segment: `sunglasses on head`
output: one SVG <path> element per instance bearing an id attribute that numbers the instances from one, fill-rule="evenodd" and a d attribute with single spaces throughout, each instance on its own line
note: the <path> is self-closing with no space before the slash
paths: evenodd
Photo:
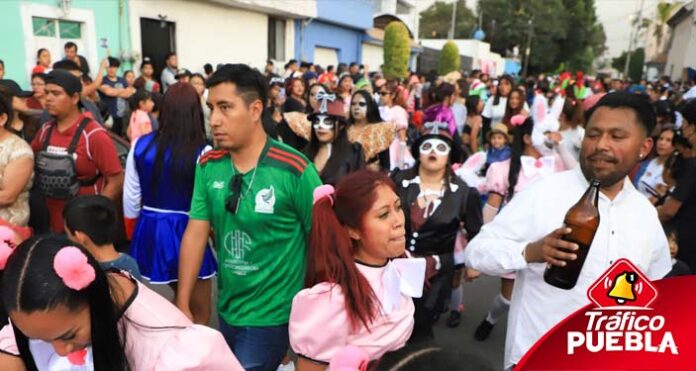
<path id="1" fill-rule="evenodd" d="M 233 214 L 237 213 L 240 203 L 241 198 L 242 178 L 242 174 L 235 174 L 231 179 L 229 185 L 229 189 L 232 193 L 225 199 L 225 209 Z"/>
<path id="2" fill-rule="evenodd" d="M 313 121 L 313 128 L 316 130 L 321 129 L 328 130 L 332 130 L 335 126 L 335 119 L 331 117 L 324 115 L 318 115 Z"/>
<path id="3" fill-rule="evenodd" d="M 434 151 L 436 155 L 441 156 L 446 156 L 450 154 L 451 148 L 444 140 L 435 138 L 425 140 L 419 147 L 420 154 L 429 154 Z"/>

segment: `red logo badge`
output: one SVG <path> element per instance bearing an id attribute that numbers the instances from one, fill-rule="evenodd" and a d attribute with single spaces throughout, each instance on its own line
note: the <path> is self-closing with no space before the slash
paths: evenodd
<path id="1" fill-rule="evenodd" d="M 626 259 L 619 259 L 589 288 L 587 295 L 590 300 L 600 308 L 611 309 L 625 309 L 648 308 L 654 302 L 657 297 L 657 290 L 648 278 L 632 263 Z"/>

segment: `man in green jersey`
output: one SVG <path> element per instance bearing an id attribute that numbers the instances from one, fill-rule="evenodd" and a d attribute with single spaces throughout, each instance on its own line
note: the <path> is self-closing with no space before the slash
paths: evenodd
<path id="1" fill-rule="evenodd" d="M 209 231 L 213 228 L 218 259 L 218 311 L 220 319 L 220 329 L 245 370 L 275 370 L 288 348 L 288 320 L 293 297 L 303 287 L 307 241 L 310 230 L 313 191 L 321 182 L 314 165 L 303 155 L 290 147 L 267 137 L 261 122 L 266 94 L 266 83 L 259 72 L 241 64 L 228 64 L 217 70 L 207 82 L 211 130 L 219 149 L 205 153 L 197 165 L 189 222 L 182 241 L 180 256 L 179 281 L 176 303 L 183 312 L 190 316 L 188 304 L 200 267 Z"/>

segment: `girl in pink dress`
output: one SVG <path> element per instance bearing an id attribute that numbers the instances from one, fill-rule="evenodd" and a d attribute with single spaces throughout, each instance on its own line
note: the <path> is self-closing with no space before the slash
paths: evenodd
<path id="1" fill-rule="evenodd" d="M 327 184 L 316 189 L 305 286 L 294 298 L 289 321 L 289 333 L 291 346 L 298 355 L 297 371 L 324 370 L 335 355 L 348 345 L 354 345 L 365 351 L 373 361 L 385 353 L 401 348 L 410 337 L 414 323 L 414 305 L 411 297 L 421 297 L 425 271 L 425 260 L 403 258 L 405 250 L 405 235 L 404 216 L 393 182 L 385 174 L 361 169 L 344 177 L 335 189 Z"/>
<path id="2" fill-rule="evenodd" d="M 75 246 L 63 236 L 34 237 L 15 247 L 13 242 L 0 232 L 0 269 L 5 269 L 2 285 L 2 299 L 11 321 L 0 330 L 0 364 L 3 370 L 173 370 L 243 370 L 219 332 L 205 326 L 195 325 L 168 301 L 127 275 L 118 271 L 103 272 L 94 258 L 83 248 Z"/>
<path id="3" fill-rule="evenodd" d="M 513 136 L 512 150 L 510 159 L 491 164 L 486 174 L 486 188 L 489 192 L 487 201 L 483 209 L 484 224 L 490 222 L 504 205 L 517 193 L 523 190 L 527 185 L 552 173 L 565 170 L 563 162 L 557 154 L 544 156 L 539 151 L 532 142 L 532 133 L 534 126 L 533 118 L 517 115 L 510 118 Z M 501 276 L 501 294 L 495 298 L 486 317 L 478 327 L 475 333 L 475 338 L 480 341 L 485 340 L 489 335 L 498 318 L 509 309 L 509 303 L 514 285 L 515 274 Z M 474 278 L 479 274 L 474 269 L 467 269 L 467 277 Z"/>

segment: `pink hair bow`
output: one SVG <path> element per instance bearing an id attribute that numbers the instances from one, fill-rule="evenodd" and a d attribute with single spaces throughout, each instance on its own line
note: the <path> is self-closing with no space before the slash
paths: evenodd
<path id="1" fill-rule="evenodd" d="M 352 345 L 348 345 L 337 353 L 330 361 L 329 369 L 332 371 L 366 371 L 369 363 L 369 355 L 362 349 Z"/>
<path id="2" fill-rule="evenodd" d="M 526 118 L 524 115 L 518 114 L 516 115 L 514 115 L 510 120 L 511 125 L 516 126 L 520 126 L 525 122 Z"/>
<path id="3" fill-rule="evenodd" d="M 73 246 L 65 246 L 55 256 L 53 266 L 56 273 L 63 281 L 66 286 L 74 290 L 80 291 L 90 285 L 95 280 L 95 270 L 88 262 L 87 256 L 79 249 Z"/>
<path id="4" fill-rule="evenodd" d="M 15 235 L 14 231 L 10 228 L 5 226 L 0 226 L 0 270 L 3 270 L 5 267 L 9 258 L 15 247 Z"/>
<path id="5" fill-rule="evenodd" d="M 335 188 L 331 185 L 327 184 L 318 187 L 314 189 L 313 194 L 313 205 L 317 203 L 320 200 L 325 197 L 329 197 L 332 206 L 334 203 L 333 196 L 335 192 Z"/>

